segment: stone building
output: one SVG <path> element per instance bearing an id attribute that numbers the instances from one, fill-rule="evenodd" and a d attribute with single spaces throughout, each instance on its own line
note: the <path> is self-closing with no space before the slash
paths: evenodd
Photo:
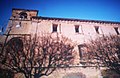
<path id="1" fill-rule="evenodd" d="M 85 43 L 87 43 L 91 40 L 93 40 L 97 38 L 98 37 L 105 35 L 120 35 L 120 22 L 103 21 L 91 20 L 74 19 L 66 18 L 62 18 L 44 17 L 38 16 L 38 10 L 34 10 L 18 9 L 12 9 L 12 15 L 9 20 L 8 27 L 7 25 L 6 34 L 10 27 L 13 29 L 10 32 L 10 34 L 13 34 L 13 36 L 11 36 L 11 38 L 18 35 L 31 35 L 38 33 L 36 34 L 46 33 L 50 33 L 54 35 L 58 35 L 58 36 L 62 35 L 67 37 L 75 42 L 78 46 L 76 46 L 76 55 L 75 60 L 76 58 L 75 65 L 79 67 L 69 68 L 65 70 L 63 69 L 56 70 L 53 74 L 46 78 L 64 78 L 64 74 L 65 75 L 69 73 L 82 72 L 82 73 L 87 76 L 82 78 L 96 78 L 94 77 L 98 74 L 98 70 L 93 67 L 89 68 L 79 68 L 80 62 L 80 58 L 82 58 L 82 51 L 80 51 L 82 47 L 79 47 L 81 44 L 81 46 Z M 60 74 L 56 75 L 58 71 L 59 73 Z M 71 71 L 66 71 L 69 70 Z"/>

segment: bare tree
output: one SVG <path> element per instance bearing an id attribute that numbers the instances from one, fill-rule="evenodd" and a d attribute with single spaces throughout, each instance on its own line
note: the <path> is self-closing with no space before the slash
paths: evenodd
<path id="1" fill-rule="evenodd" d="M 15 72 L 23 73 L 24 74 L 26 78 L 32 78 L 32 77 L 36 78 L 40 78 L 42 76 L 47 76 L 51 74 L 56 68 L 61 67 L 68 66 L 68 65 L 73 63 L 73 58 L 74 60 L 73 54 L 72 56 L 74 46 L 71 44 L 71 40 L 65 37 L 61 37 L 53 38 L 50 34 L 48 35 L 36 36 L 28 39 L 20 37 L 16 37 L 9 40 L 3 48 L 2 51 L 4 52 L 1 52 L 2 54 L 0 58 L 1 59 L 0 64 L 1 64 Z"/>
<path id="2" fill-rule="evenodd" d="M 92 59 L 90 60 L 96 60 L 96 62 L 99 66 L 103 65 L 113 70 L 119 74 L 120 74 L 120 36 L 105 36 L 101 37 L 96 39 L 97 40 L 92 40 L 90 44 L 87 45 L 87 48 L 90 50 L 88 50 L 90 55 L 87 56 L 90 58 Z"/>

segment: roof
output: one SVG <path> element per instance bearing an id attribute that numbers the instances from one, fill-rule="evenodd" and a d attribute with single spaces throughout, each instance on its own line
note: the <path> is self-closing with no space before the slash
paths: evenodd
<path id="1" fill-rule="evenodd" d="M 13 8 L 12 11 L 15 10 L 20 10 L 29 11 L 33 11 L 38 12 L 38 10 L 34 10 L 28 9 L 23 9 Z"/>
<path id="2" fill-rule="evenodd" d="M 61 18 L 49 17 L 43 17 L 39 16 L 41 17 L 35 16 L 31 17 L 34 19 L 38 19 L 51 20 L 58 20 L 71 21 L 77 21 L 84 22 L 88 22 L 101 23 L 105 23 L 110 24 L 108 23 L 113 24 L 120 24 L 120 22 L 107 21 L 95 20 L 89 20 L 79 19 L 67 18 Z"/>

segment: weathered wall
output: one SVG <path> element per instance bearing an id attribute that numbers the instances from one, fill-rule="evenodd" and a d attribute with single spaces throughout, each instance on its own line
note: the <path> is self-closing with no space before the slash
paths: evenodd
<path id="1" fill-rule="evenodd" d="M 62 35 L 69 38 L 70 39 L 75 43 L 78 45 L 81 44 L 87 43 L 91 40 L 93 40 L 97 38 L 98 37 L 105 35 L 112 35 L 112 34 L 116 35 L 116 30 L 115 32 L 114 27 L 120 27 L 120 25 L 114 24 L 104 24 L 96 23 L 82 22 L 70 21 L 66 21 L 50 20 L 34 20 L 33 22 L 32 20 L 32 25 L 30 25 L 31 29 L 30 27 L 30 34 L 34 34 L 37 33 L 39 35 L 43 33 L 49 33 L 60 36 L 61 35 Z M 76 61 L 75 59 L 75 64 L 79 64 L 79 59 L 80 59 L 79 55 L 78 46 L 75 47 L 76 53 L 75 57 Z M 52 28 L 53 24 L 57 24 L 58 25 L 57 30 L 57 32 L 52 32 Z M 75 31 L 75 25 L 77 25 L 81 26 L 81 29 L 78 30 L 81 32 L 77 33 Z M 94 25 L 95 26 L 99 26 L 100 30 L 99 32 L 100 32 L 99 34 L 97 33 L 96 32 Z"/>
<path id="2" fill-rule="evenodd" d="M 67 68 L 67 69 L 65 69 L 63 68 L 63 69 L 58 69 L 52 73 L 54 73 L 46 77 L 45 76 L 41 78 L 66 78 L 66 76 L 71 75 L 73 76 L 75 73 L 79 73 L 81 75 L 81 77 L 79 77 L 79 78 L 97 78 L 99 76 L 99 70 L 97 70 L 96 68 L 91 68 L 90 66 L 89 68 L 82 68 L 82 67 L 73 67 L 73 68 Z M 76 78 L 78 78 L 76 77 Z M 76 76 L 77 76 L 77 75 Z M 68 78 L 68 77 L 67 77 Z"/>
<path id="3" fill-rule="evenodd" d="M 57 24 L 58 25 L 57 29 L 57 33 L 60 34 L 61 34 L 73 40 L 74 41 L 75 41 L 81 44 L 86 42 L 92 39 L 94 39 L 98 37 L 98 36 L 107 35 L 113 35 L 111 34 L 117 35 L 115 30 L 114 27 L 119 27 L 120 29 L 120 25 L 114 24 L 103 24 L 97 23 L 83 22 L 71 21 L 73 22 L 67 21 L 63 21 L 47 20 L 34 20 L 36 21 L 32 22 L 30 33 L 36 33 L 36 30 L 38 34 L 42 34 L 40 33 L 46 32 L 53 33 L 52 30 L 52 26 L 53 24 Z M 81 32 L 77 33 L 75 31 L 75 25 L 77 25 L 81 26 L 81 30 L 79 26 L 79 31 Z M 93 26 L 99 26 L 100 32 L 99 30 L 100 34 L 96 33 L 95 27 Z M 120 33 L 120 30 L 119 31 Z"/>

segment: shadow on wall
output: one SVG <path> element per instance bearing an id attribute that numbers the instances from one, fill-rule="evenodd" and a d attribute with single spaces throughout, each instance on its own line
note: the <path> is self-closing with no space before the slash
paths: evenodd
<path id="1" fill-rule="evenodd" d="M 62 77 L 63 78 L 86 78 L 86 75 L 80 72 L 76 73 L 70 73 Z"/>
<path id="2" fill-rule="evenodd" d="M 102 74 L 103 78 L 120 78 L 120 75 L 113 71 L 114 70 L 107 69 L 106 70 L 102 70 Z"/>
<path id="3" fill-rule="evenodd" d="M 0 68 L 0 78 L 13 78 L 14 77 L 14 73 L 10 70 L 8 69 L 4 69 Z"/>

